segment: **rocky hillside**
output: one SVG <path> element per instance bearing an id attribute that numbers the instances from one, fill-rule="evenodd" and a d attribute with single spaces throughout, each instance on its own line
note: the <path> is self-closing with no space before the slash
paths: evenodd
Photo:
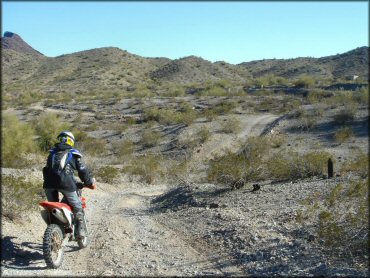
<path id="1" fill-rule="evenodd" d="M 3 50 L 8 49 L 16 51 L 16 52 L 30 54 L 38 56 L 43 56 L 43 54 L 38 51 L 34 49 L 29 45 L 18 35 L 11 32 L 5 32 L 3 38 L 1 38 L 1 46 Z"/>
<path id="2" fill-rule="evenodd" d="M 368 57 L 369 47 L 360 47 L 348 52 L 341 54 L 319 58 L 307 58 L 285 59 L 270 59 L 250 62 L 239 64 L 244 68 L 249 69 L 250 73 L 255 77 L 271 74 L 288 78 L 295 78 L 303 74 L 326 78 L 340 78 L 345 79 L 350 78 L 355 75 L 364 77 L 368 75 L 368 64 L 369 62 Z"/>
<path id="3" fill-rule="evenodd" d="M 157 86 L 162 84 L 185 85 L 210 81 L 228 80 L 240 84 L 249 79 L 263 76 L 268 74 L 293 79 L 303 74 L 321 78 L 335 78 L 344 79 L 354 75 L 367 79 L 368 73 L 368 47 L 363 47 L 341 54 L 319 58 L 271 59 L 243 63 L 236 65 L 220 62 L 213 63 L 199 57 L 191 56 L 173 60 L 165 58 L 145 58 L 114 47 L 98 48 L 55 57 L 46 57 L 31 47 L 16 34 L 6 31 L 2 40 L 3 85 L 5 93 L 20 93 L 24 91 L 44 93 L 61 92 L 96 92 L 129 91 L 138 86 Z"/>

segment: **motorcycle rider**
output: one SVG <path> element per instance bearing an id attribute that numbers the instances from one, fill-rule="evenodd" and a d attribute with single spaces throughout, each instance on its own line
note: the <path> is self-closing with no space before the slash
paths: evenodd
<path id="1" fill-rule="evenodd" d="M 63 131 L 56 137 L 59 141 L 50 151 L 48 156 L 46 165 L 43 169 L 44 182 L 43 187 L 48 201 L 53 202 L 59 202 L 59 191 L 63 194 L 64 198 L 68 204 L 72 206 L 73 210 L 74 218 L 76 221 L 76 237 L 82 237 L 86 236 L 86 228 L 84 224 L 84 212 L 82 206 L 82 202 L 77 192 L 78 188 L 74 176 L 74 170 L 77 170 L 79 177 L 85 186 L 93 186 L 94 180 L 89 170 L 82 159 L 82 155 L 78 150 L 73 148 L 75 139 L 72 133 L 68 131 Z"/>

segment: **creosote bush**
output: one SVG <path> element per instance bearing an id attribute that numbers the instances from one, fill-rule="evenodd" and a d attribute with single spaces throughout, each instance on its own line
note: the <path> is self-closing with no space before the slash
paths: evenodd
<path id="1" fill-rule="evenodd" d="M 36 142 L 34 140 L 35 132 L 33 128 L 27 123 L 21 123 L 16 116 L 5 113 L 2 119 L 2 139 L 1 137 L 2 145 L 2 163 L 3 167 L 7 167 L 20 168 L 25 166 L 26 161 L 22 159 L 24 155 L 27 155 L 27 153 L 36 153 L 38 150 Z"/>
<path id="2" fill-rule="evenodd" d="M 221 131 L 227 133 L 238 133 L 241 129 L 241 123 L 239 119 L 235 117 L 231 117 L 227 119 L 226 120 L 221 122 Z"/>
<path id="3" fill-rule="evenodd" d="M 105 166 L 100 168 L 99 168 L 97 172 L 96 173 L 97 177 L 101 179 L 100 180 L 106 183 L 113 183 L 115 178 L 118 176 L 119 172 L 120 171 L 116 168 L 111 166 Z"/>
<path id="4" fill-rule="evenodd" d="M 64 122 L 58 114 L 50 112 L 45 112 L 38 117 L 33 123 L 35 128 L 36 134 L 39 136 L 38 141 L 39 146 L 42 151 L 47 151 L 51 149 L 57 141 L 57 137 L 60 132 L 64 130 L 68 130 L 70 127 L 70 123 Z"/>
<path id="5" fill-rule="evenodd" d="M 2 176 L 2 216 L 3 216 L 11 220 L 15 220 L 22 217 L 26 215 L 29 210 L 36 210 L 40 201 L 44 198 L 43 190 L 41 182 L 33 181 L 28 181 L 23 177 L 15 177 L 10 175 L 8 176 Z"/>
<path id="6" fill-rule="evenodd" d="M 210 161 L 207 173 L 207 177 L 208 181 L 229 185 L 234 188 L 236 184 L 242 184 L 248 181 L 256 181 L 266 179 L 272 179 L 277 181 L 294 180 L 317 176 L 322 176 L 326 173 L 327 161 L 331 156 L 328 152 L 322 151 L 314 151 L 301 154 L 294 152 L 283 150 L 277 153 L 271 155 L 270 150 L 275 147 L 274 139 L 267 137 L 251 137 L 248 140 L 243 151 L 239 153 L 233 153 L 229 151 L 222 155 Z"/>
<path id="7" fill-rule="evenodd" d="M 322 151 L 314 151 L 308 152 L 304 154 L 300 154 L 296 152 L 291 152 L 281 151 L 266 161 L 266 165 L 269 173 L 275 180 L 294 180 L 306 178 L 316 176 L 322 176 L 325 174 L 328 160 L 331 156 L 328 152 Z"/>
<path id="8" fill-rule="evenodd" d="M 142 136 L 141 143 L 146 147 L 153 147 L 158 144 L 159 144 L 162 138 L 162 136 L 161 132 L 154 130 L 149 129 L 145 129 Z"/>
<path id="9" fill-rule="evenodd" d="M 348 105 L 342 109 L 336 114 L 334 116 L 334 122 L 338 124 L 339 125 L 347 124 L 354 120 L 356 111 L 356 108 L 357 107 Z"/>
<path id="10" fill-rule="evenodd" d="M 151 121 L 155 121 L 161 124 L 167 125 L 176 124 L 181 124 L 190 125 L 197 117 L 197 113 L 194 109 L 189 110 L 184 107 L 180 107 L 180 111 L 176 111 L 175 109 L 168 108 L 170 109 L 164 109 L 166 108 L 161 109 L 154 107 L 156 108 L 150 108 L 145 110 L 144 113 L 144 119 L 146 122 Z"/>
<path id="11" fill-rule="evenodd" d="M 349 140 L 353 135 L 353 130 L 349 127 L 343 127 L 336 131 L 334 135 L 335 141 L 340 144 L 341 144 Z"/>
<path id="12" fill-rule="evenodd" d="M 368 178 L 369 170 L 369 158 L 368 154 L 362 153 L 360 153 L 356 155 L 356 157 L 346 162 L 342 167 L 340 171 L 344 174 L 352 173 L 361 177 L 362 178 Z"/>
<path id="13" fill-rule="evenodd" d="M 146 154 L 146 155 L 138 157 L 134 158 L 136 159 L 131 160 L 131 165 L 129 165 L 124 168 L 124 172 L 132 175 L 136 175 L 141 176 L 141 177 L 145 182 L 149 184 L 153 183 L 156 178 L 161 176 L 163 174 L 160 169 L 160 164 L 162 159 L 160 156 L 153 154 Z"/>
<path id="14" fill-rule="evenodd" d="M 357 258 L 367 263 L 369 252 L 369 236 L 368 232 L 369 216 L 368 207 L 369 203 L 368 192 L 368 177 L 367 179 L 353 180 L 346 184 L 338 184 L 324 196 L 312 195 L 303 202 L 305 206 L 303 210 L 299 211 L 296 220 L 304 226 L 307 221 L 317 223 L 314 227 L 314 231 L 319 239 L 323 242 L 326 252 L 335 253 L 335 257 Z"/>
<path id="15" fill-rule="evenodd" d="M 209 130 L 205 127 L 201 127 L 194 131 L 195 132 L 190 132 L 184 135 L 180 138 L 179 138 L 177 143 L 177 147 L 182 149 L 184 148 L 190 151 L 191 151 L 195 148 L 204 143 L 209 139 L 211 135 Z"/>
<path id="16" fill-rule="evenodd" d="M 86 152 L 87 154 L 95 156 L 96 155 L 101 155 L 106 152 L 106 147 L 107 143 L 104 139 L 94 138 L 87 136 L 80 141 L 75 141 L 77 142 L 76 146 L 79 148 L 82 153 Z"/>
<path id="17" fill-rule="evenodd" d="M 213 159 L 209 163 L 209 167 L 207 171 L 207 181 L 228 185 L 234 188 L 238 187 L 248 181 L 261 179 L 263 173 L 262 170 L 262 160 L 269 150 L 268 138 L 264 137 L 250 137 L 247 142 L 242 152 L 238 153 L 234 153 L 226 149 L 226 153 Z"/>
<path id="18" fill-rule="evenodd" d="M 126 157 L 130 157 L 133 154 L 135 146 L 133 141 L 129 139 L 125 139 L 117 142 L 113 145 L 113 147 L 118 157 L 122 157 L 124 160 Z"/>

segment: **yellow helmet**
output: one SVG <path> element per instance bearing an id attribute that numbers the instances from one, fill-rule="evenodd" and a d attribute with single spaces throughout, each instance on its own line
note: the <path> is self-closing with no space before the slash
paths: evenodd
<path id="1" fill-rule="evenodd" d="M 60 143 L 65 143 L 71 146 L 72 148 L 74 145 L 75 139 L 72 133 L 68 131 L 62 131 L 57 137 Z"/>

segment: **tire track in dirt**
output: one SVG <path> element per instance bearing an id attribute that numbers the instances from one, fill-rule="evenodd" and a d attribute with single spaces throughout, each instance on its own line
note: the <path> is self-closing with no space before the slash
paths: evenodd
<path id="1" fill-rule="evenodd" d="M 156 221 L 152 216 L 149 210 L 150 201 L 151 197 L 164 192 L 156 187 L 150 189 L 132 188 L 115 194 L 110 201 L 104 200 L 100 203 L 108 204 L 108 208 L 99 213 L 92 224 L 95 231 L 90 246 L 87 266 L 83 272 L 88 275 L 151 276 L 173 275 L 190 276 L 199 274 L 206 275 L 222 275 L 216 264 L 205 255 L 201 254 L 192 247 L 191 240 L 184 240 L 179 234 Z M 78 258 L 79 265 L 83 264 Z"/>

